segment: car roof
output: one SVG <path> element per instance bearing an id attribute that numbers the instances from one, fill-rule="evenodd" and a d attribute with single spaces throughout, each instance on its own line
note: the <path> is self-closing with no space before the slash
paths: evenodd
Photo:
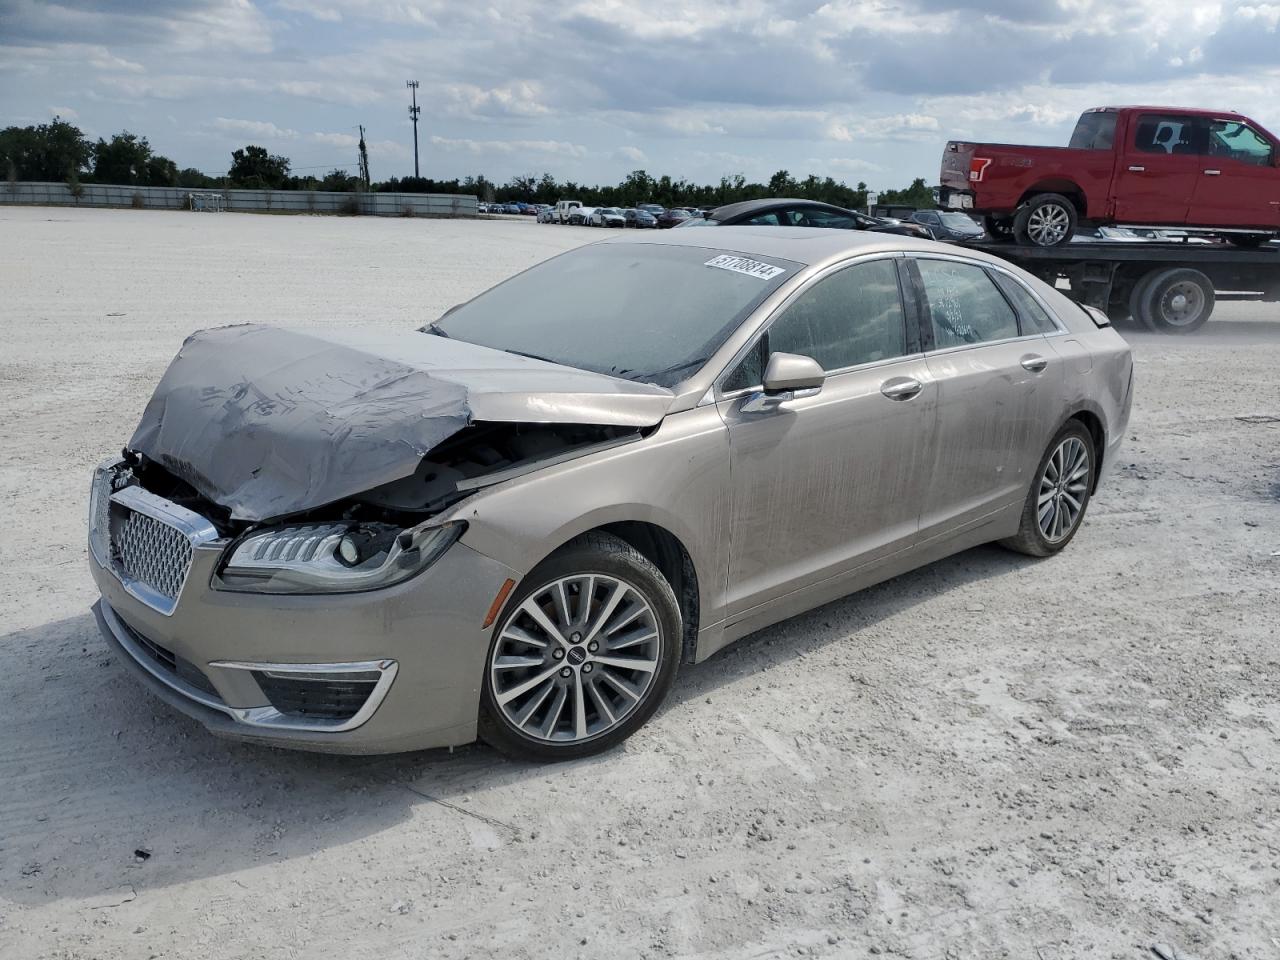
<path id="1" fill-rule="evenodd" d="M 725 219 L 749 213 L 757 213 L 779 208 L 802 207 L 813 209 L 820 209 L 847 214 L 853 212 L 838 206 L 815 200 L 792 198 L 765 198 L 760 199 L 736 202 L 718 207 L 709 213 L 710 219 Z"/>
<path id="2" fill-rule="evenodd" d="M 787 260 L 807 266 L 818 266 L 863 254 L 905 252 L 945 254 L 1010 268 L 1007 262 L 975 250 L 896 234 L 823 228 L 759 226 L 718 226 L 705 228 L 662 231 L 656 234 L 620 236 L 600 242 L 654 244 L 681 246 Z"/>

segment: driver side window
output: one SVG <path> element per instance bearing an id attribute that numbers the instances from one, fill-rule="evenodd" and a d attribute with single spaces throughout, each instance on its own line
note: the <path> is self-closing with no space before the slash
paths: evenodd
<path id="1" fill-rule="evenodd" d="M 905 318 L 898 284 L 896 263 L 892 258 L 856 264 L 833 273 L 809 287 L 787 306 L 763 337 L 722 385 L 727 392 L 761 384 L 768 355 L 779 351 L 814 358 L 827 372 L 906 355 Z"/>

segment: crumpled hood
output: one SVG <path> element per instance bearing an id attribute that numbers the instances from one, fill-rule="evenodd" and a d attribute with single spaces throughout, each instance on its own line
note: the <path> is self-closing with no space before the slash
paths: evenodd
<path id="1" fill-rule="evenodd" d="M 167 370 L 147 405 L 129 446 L 192 485 L 203 496 L 231 511 L 232 518 L 259 521 L 317 507 L 411 475 L 431 449 L 474 421 L 651 426 L 661 421 L 674 397 L 669 390 L 422 333 L 320 333 L 249 324 L 201 331 L 189 337 Z"/>

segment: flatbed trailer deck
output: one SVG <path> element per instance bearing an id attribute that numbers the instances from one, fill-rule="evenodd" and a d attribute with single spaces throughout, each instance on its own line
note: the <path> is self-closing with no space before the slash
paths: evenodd
<path id="1" fill-rule="evenodd" d="M 1055 286 L 1065 278 L 1071 287 L 1060 291 L 1073 299 L 1105 311 L 1115 322 L 1130 318 L 1155 332 L 1186 334 L 1199 329 L 1209 319 L 1218 300 L 1280 301 L 1280 247 L 1270 243 L 1255 249 L 1238 249 L 1225 244 L 1210 244 L 1145 242 L 1073 243 L 1049 248 L 994 241 L 983 241 L 964 244 L 1006 260 Z"/>

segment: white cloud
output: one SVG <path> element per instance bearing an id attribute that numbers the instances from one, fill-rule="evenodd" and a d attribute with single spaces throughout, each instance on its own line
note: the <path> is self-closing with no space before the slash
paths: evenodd
<path id="1" fill-rule="evenodd" d="M 322 4 L 312 3 L 307 0 L 277 0 L 277 7 L 292 12 L 302 13 L 322 22 L 341 22 L 343 18 L 341 11 L 331 4 Z"/>
<path id="2" fill-rule="evenodd" d="M 546 140 L 478 140 L 463 138 L 447 138 L 433 135 L 429 140 L 432 145 L 447 151 L 461 151 L 477 155 L 494 154 L 521 154 L 530 153 L 578 158 L 585 157 L 588 151 L 584 146 L 564 141 Z"/>
<path id="3" fill-rule="evenodd" d="M 57 116 L 66 121 L 75 121 L 79 119 L 79 113 L 73 108 L 66 106 L 49 106 L 49 111 L 53 116 Z"/>
<path id="4" fill-rule="evenodd" d="M 514 81 L 500 86 L 488 88 L 462 83 L 451 83 L 444 86 L 441 92 L 447 100 L 446 111 L 454 115 L 497 114 L 523 116 L 536 116 L 548 114 L 551 109 L 541 101 L 539 84 L 526 81 Z"/>
<path id="5" fill-rule="evenodd" d="M 270 140 L 292 140 L 298 137 L 297 131 L 290 129 L 282 128 L 271 122 L 217 117 L 210 126 L 221 132 L 247 136 Z"/>
<path id="6" fill-rule="evenodd" d="M 124 71 L 132 73 L 142 73 L 146 71 L 142 64 L 121 58 L 112 54 L 104 48 L 100 52 L 90 57 L 89 63 L 100 70 L 119 71 Z"/>
<path id="7" fill-rule="evenodd" d="M 632 163 L 641 164 L 646 163 L 648 158 L 643 150 L 635 146 L 623 146 L 614 151 L 614 158 Z"/>

